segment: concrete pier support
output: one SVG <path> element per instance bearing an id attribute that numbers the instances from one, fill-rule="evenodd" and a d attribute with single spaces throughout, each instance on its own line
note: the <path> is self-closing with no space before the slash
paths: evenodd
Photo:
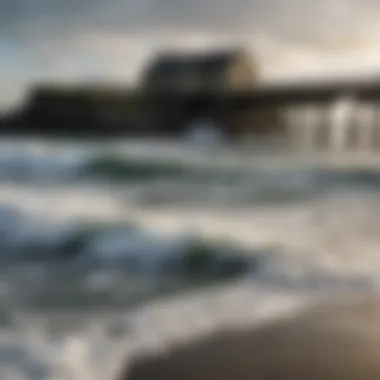
<path id="1" fill-rule="evenodd" d="M 329 125 L 330 129 L 330 136 L 329 140 L 330 150 L 335 153 L 336 152 L 340 152 L 347 148 L 350 128 L 351 124 L 352 126 L 354 112 L 356 104 L 355 99 L 348 97 L 344 97 L 339 99 L 331 105 L 330 121 Z"/>
<path id="2" fill-rule="evenodd" d="M 305 107 L 305 122 L 304 129 L 305 127 L 304 140 L 304 149 L 314 150 L 318 149 L 320 145 L 320 125 L 321 127 L 318 109 L 315 105 L 310 105 Z"/>
<path id="3" fill-rule="evenodd" d="M 291 105 L 284 107 L 284 120 L 288 146 L 292 149 L 304 151 L 324 151 L 333 153 L 346 152 L 370 152 L 380 148 L 380 104 L 369 101 L 360 101 L 354 97 L 350 96 L 340 96 L 339 98 L 317 103 Z"/>
<path id="4" fill-rule="evenodd" d="M 303 137 L 302 136 L 304 132 L 305 128 L 304 120 L 304 116 L 302 107 L 288 106 L 284 112 L 285 116 L 285 124 L 286 122 L 285 128 L 287 132 L 288 136 L 288 146 L 292 149 L 299 149 L 301 146 Z"/>
<path id="5" fill-rule="evenodd" d="M 380 150 L 380 103 L 375 102 L 377 103 L 374 103 L 373 116 L 373 125 L 372 144 L 372 148 L 375 152 Z"/>
<path id="6" fill-rule="evenodd" d="M 357 146 L 359 150 L 364 151 L 369 151 L 373 150 L 373 143 L 375 123 L 375 118 L 374 107 L 369 104 L 362 104 L 358 109 L 356 113 L 357 114 L 358 142 Z"/>
<path id="7" fill-rule="evenodd" d="M 319 117 L 318 138 L 320 150 L 323 151 L 329 150 L 330 146 L 330 141 L 331 119 L 331 107 L 330 103 L 324 103 L 319 106 L 319 113 L 318 111 Z"/>

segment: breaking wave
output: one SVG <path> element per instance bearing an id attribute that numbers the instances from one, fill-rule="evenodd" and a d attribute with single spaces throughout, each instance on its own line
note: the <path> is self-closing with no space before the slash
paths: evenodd
<path id="1" fill-rule="evenodd" d="M 273 154 L 267 155 L 218 147 L 211 150 L 170 143 L 89 143 L 34 141 L 1 141 L 0 153 L 0 378 L 6 380 L 87 380 L 113 379 L 121 361 L 142 350 L 206 332 L 221 325 L 265 320 L 303 305 L 315 296 L 349 289 L 378 291 L 380 284 L 380 226 L 378 222 L 380 173 L 376 157 L 357 158 L 315 157 Z"/>

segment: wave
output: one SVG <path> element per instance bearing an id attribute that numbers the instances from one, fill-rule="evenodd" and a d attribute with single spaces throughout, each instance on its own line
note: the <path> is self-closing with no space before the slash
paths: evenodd
<path id="1" fill-rule="evenodd" d="M 243 323 L 259 323 L 264 320 L 295 312 L 299 308 L 305 305 L 305 298 L 297 294 L 288 294 L 264 291 L 249 284 L 240 282 L 216 289 L 211 289 L 205 293 L 198 292 L 144 306 L 131 313 L 85 313 L 76 316 L 69 313 L 65 315 L 59 312 L 53 315 L 39 314 L 28 314 L 28 323 L 8 329 L 7 334 L 0 330 L 0 370 L 3 380 L 20 379 L 32 380 L 37 379 L 46 380 L 59 379 L 86 380 L 115 379 L 128 362 L 141 350 L 152 351 L 160 347 L 173 345 L 181 341 L 190 340 L 197 336 L 233 323 L 237 325 Z"/>
<path id="2" fill-rule="evenodd" d="M 113 186 L 128 189 L 127 197 L 129 201 L 145 206 L 161 206 L 178 203 L 186 204 L 213 204 L 219 207 L 243 207 L 249 204 L 276 204 L 307 201 L 322 197 L 329 193 L 346 189 L 353 191 L 361 190 L 377 191 L 380 185 L 380 171 L 374 163 L 375 158 L 359 165 L 355 164 L 355 159 L 342 165 L 326 160 L 322 162 L 304 156 L 304 161 L 290 156 L 279 157 L 261 156 L 238 151 L 220 152 L 191 149 L 177 145 L 171 146 L 156 144 L 136 144 L 121 142 L 117 144 L 57 144 L 29 141 L 21 143 L 0 144 L 0 180 L 25 186 L 36 184 L 43 186 L 48 183 L 58 186 L 75 186 L 88 185 L 94 188 Z"/>
<path id="3" fill-rule="evenodd" d="M 264 156 L 253 153 L 249 154 L 239 151 L 208 151 L 193 149 L 177 144 L 172 146 L 141 144 L 123 142 L 112 144 L 64 144 L 26 141 L 17 143 L 13 142 L 3 142 L 0 146 L 0 179 L 21 182 L 35 182 L 52 181 L 61 183 L 78 181 L 127 183 L 153 180 L 194 181 L 207 184 L 217 183 L 223 185 L 223 183 L 250 182 L 258 185 L 267 183 L 286 188 L 292 182 L 308 181 L 319 188 L 334 186 L 342 186 L 378 188 L 380 184 L 380 172 L 376 164 L 376 156 L 363 162 L 356 158 L 336 160 L 323 160 L 307 156 L 298 158 L 290 155 L 279 156 L 268 153 Z"/>
<path id="4" fill-rule="evenodd" d="M 269 219 L 273 240 L 244 244 L 231 224 L 231 236 L 235 236 L 236 241 L 222 234 L 204 237 L 196 233 L 180 232 L 168 235 L 133 221 L 94 219 L 93 218 L 59 221 L 26 213 L 10 207 L 3 207 L 0 211 L 0 287 L 5 284 L 11 295 L 3 301 L 0 288 L 0 304 L 13 306 L 51 310 L 111 310 L 128 308 L 170 293 L 177 293 L 189 289 L 220 284 L 227 281 L 250 277 L 263 287 L 292 291 L 299 290 L 373 289 L 380 285 L 377 267 L 378 256 L 375 250 L 377 241 L 372 242 L 373 249 L 361 255 L 325 240 L 324 232 L 307 216 L 316 213 L 311 209 L 305 209 L 306 215 L 298 215 L 300 210 L 279 211 L 280 220 Z M 346 221 L 342 244 L 351 244 L 353 249 L 359 246 L 361 233 L 355 226 L 360 226 L 365 215 L 355 214 L 362 209 L 342 200 L 345 207 L 350 204 L 351 210 L 337 219 Z M 337 211 L 327 205 L 321 216 L 329 210 L 323 222 L 329 232 L 335 233 L 332 224 L 336 224 Z M 250 233 L 259 239 L 260 225 L 252 216 Z M 243 220 L 237 227 L 242 228 L 247 223 Z M 368 212 L 373 211 L 373 206 L 367 205 Z M 328 204 L 336 204 L 336 199 Z"/>
<path id="5" fill-rule="evenodd" d="M 97 179 L 102 180 L 125 181 L 164 178 L 180 178 L 190 174 L 194 171 L 191 167 L 186 167 L 186 165 L 174 162 L 169 162 L 149 161 L 129 159 L 122 156 L 105 154 L 93 157 L 78 167 L 75 174 L 80 178 Z"/>
<path id="6" fill-rule="evenodd" d="M 325 170 L 327 169 L 319 169 L 316 174 L 316 177 L 319 182 L 329 184 L 333 186 L 343 186 L 355 188 L 367 188 L 377 190 L 380 186 L 380 172 L 378 168 L 374 167 L 372 168 L 344 168 L 339 170 L 335 169 Z"/>
<path id="7" fill-rule="evenodd" d="M 162 295 L 196 287 L 209 285 L 243 277 L 257 270 L 265 250 L 245 250 L 231 243 L 192 236 L 165 237 L 126 221 L 79 220 L 62 223 L 25 214 L 12 208 L 3 207 L 0 211 L 0 289 L 3 284 L 7 290 L 4 294 L 0 291 L 0 307 L 11 310 L 19 308 L 69 311 L 67 310 L 105 309 L 114 310 L 119 308 L 124 309 Z"/>
<path id="8" fill-rule="evenodd" d="M 255 156 L 227 158 L 217 152 L 200 152 L 163 146 L 124 146 L 80 145 L 74 147 L 25 144 L 19 149 L 0 147 L 0 179 L 10 181 L 2 184 L 0 215 L 0 377 L 8 380 L 6 370 L 19 371 L 21 378 L 57 379 L 65 370 L 68 378 L 75 380 L 113 378 L 105 368 L 116 363 L 116 357 L 125 356 L 129 347 L 165 343 L 166 338 L 201 333 L 218 323 L 240 322 L 249 316 L 266 318 L 269 310 L 276 314 L 279 306 L 287 307 L 289 297 L 298 300 L 319 291 L 324 294 L 339 290 L 375 290 L 379 288 L 378 263 L 379 230 L 375 211 L 379 206 L 377 191 L 380 181 L 380 172 L 374 164 L 359 168 L 354 165 L 337 166 L 312 162 L 300 163 L 295 159 L 286 165 L 279 164 L 281 159 L 266 165 Z M 188 233 L 189 226 L 203 233 Z M 283 201 L 299 202 L 279 207 Z M 9 379 L 19 375 L 9 372 Z"/>
<path id="9" fill-rule="evenodd" d="M 183 264 L 190 272 L 210 268 L 214 265 L 221 264 L 217 259 L 224 257 L 226 251 L 235 255 L 236 248 L 221 242 L 208 242 L 196 237 L 190 237 L 166 238 L 141 228 L 132 222 L 126 221 L 114 221 L 87 219 L 62 222 L 50 220 L 43 216 L 25 214 L 17 209 L 5 206 L 0 209 L 0 230 L 2 258 L 29 260 L 69 260 L 82 257 L 95 260 L 102 261 L 102 265 L 115 261 L 119 264 L 129 256 L 135 257 L 136 260 L 146 264 L 146 269 L 156 261 L 168 261 L 165 271 L 176 268 L 180 269 Z M 227 262 L 232 258 L 226 257 Z"/>

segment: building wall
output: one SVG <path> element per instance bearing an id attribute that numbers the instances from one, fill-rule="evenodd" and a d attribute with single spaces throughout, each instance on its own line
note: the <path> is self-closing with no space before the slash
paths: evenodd
<path id="1" fill-rule="evenodd" d="M 228 87 L 232 90 L 248 90 L 254 88 L 259 80 L 258 66 L 256 63 L 249 55 L 242 52 L 231 64 L 226 73 L 225 72 L 228 83 Z"/>
<path id="2" fill-rule="evenodd" d="M 203 93 L 229 94 L 238 91 L 252 89 L 258 81 L 259 76 L 257 63 L 246 51 L 242 50 L 237 52 L 233 52 L 230 58 L 216 67 L 206 71 L 201 67 L 194 66 L 193 71 L 191 67 L 173 69 L 173 74 L 160 71 L 159 63 L 153 63 L 148 67 L 142 80 L 141 88 L 147 100 L 145 108 L 146 112 L 145 119 L 149 129 L 157 133 L 168 133 L 173 134 L 184 133 L 187 125 L 198 119 L 213 119 L 222 124 L 224 129 L 234 134 L 239 129 L 241 124 L 252 124 L 243 119 L 247 119 L 246 110 L 239 116 L 240 110 L 232 110 L 229 104 L 218 104 L 218 99 L 210 104 L 187 104 L 179 99 L 185 90 Z M 161 91 L 168 91 L 175 95 L 171 101 L 165 101 L 159 97 Z"/>

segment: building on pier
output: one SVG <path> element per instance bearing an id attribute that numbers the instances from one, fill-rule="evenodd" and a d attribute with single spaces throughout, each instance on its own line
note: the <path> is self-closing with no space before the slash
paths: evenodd
<path id="1" fill-rule="evenodd" d="M 162 53 L 151 60 L 143 71 L 140 88 L 147 102 L 147 124 L 152 126 L 153 132 L 159 134 L 165 133 L 176 136 L 188 133 L 188 129 L 197 124 L 197 121 L 211 120 L 223 129 L 223 133 L 229 136 L 245 134 L 254 127 L 259 131 L 273 127 L 278 124 L 278 117 L 272 109 L 250 107 L 243 109 L 234 109 L 230 107 L 230 102 L 223 101 L 224 97 L 239 93 L 249 93 L 260 84 L 259 62 L 242 48 L 191 53 Z"/>
<path id="2" fill-rule="evenodd" d="M 141 85 L 143 90 L 150 93 L 160 93 L 164 92 L 181 93 L 206 92 L 215 93 L 227 93 L 245 90 L 250 90 L 255 87 L 260 78 L 258 64 L 245 49 L 239 48 L 211 52 L 181 53 L 168 52 L 160 53 L 149 62 L 143 71 Z"/>
<path id="3" fill-rule="evenodd" d="M 97 132 L 101 135 L 113 130 L 127 134 L 135 129 L 134 133 L 155 136 L 170 136 L 174 137 L 192 135 L 193 129 L 200 125 L 204 128 L 207 122 L 225 136 L 246 140 L 251 139 L 261 143 L 262 138 L 278 138 L 295 149 L 340 151 L 380 149 L 380 78 L 371 78 L 367 81 L 313 82 L 292 83 L 268 86 L 260 82 L 259 62 L 242 48 L 202 53 L 162 53 L 149 62 L 143 70 L 140 85 L 137 89 L 119 88 L 111 86 L 78 86 L 40 85 L 33 88 L 24 109 L 20 112 L 26 128 L 55 133 L 59 129 L 68 134 L 83 129 L 89 134 Z"/>

